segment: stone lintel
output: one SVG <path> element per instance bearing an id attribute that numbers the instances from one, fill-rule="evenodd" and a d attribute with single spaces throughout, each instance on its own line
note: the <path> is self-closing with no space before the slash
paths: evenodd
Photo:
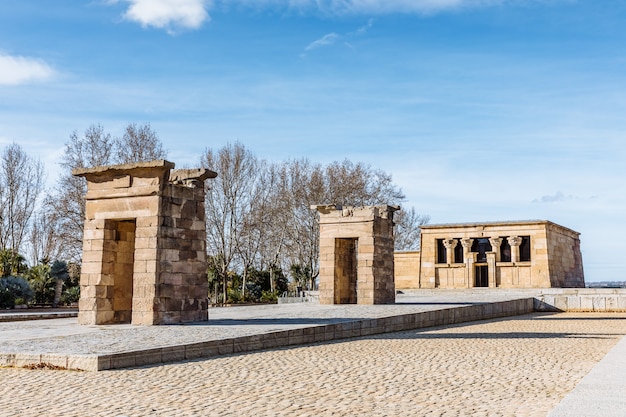
<path id="1" fill-rule="evenodd" d="M 94 189 L 88 189 L 84 199 L 88 200 L 103 200 L 119 198 L 137 197 L 141 197 L 158 195 L 160 192 L 160 188 L 157 184 L 152 186 L 119 188 L 114 190 L 114 191 L 106 189 L 102 190 Z"/>
<path id="2" fill-rule="evenodd" d="M 90 168 L 77 168 L 71 171 L 73 176 L 84 177 L 90 180 L 90 178 L 102 177 L 116 177 L 124 174 L 128 174 L 138 170 L 145 170 L 166 171 L 174 168 L 175 164 L 166 160 L 154 160 L 156 161 L 140 162 L 115 165 L 101 166 Z"/>
<path id="3" fill-rule="evenodd" d="M 316 210 L 322 214 L 327 214 L 333 211 L 337 210 L 341 210 L 341 208 L 343 207 L 334 205 L 330 204 L 332 205 L 311 205 L 310 208 L 312 210 Z"/>
<path id="4" fill-rule="evenodd" d="M 200 168 L 194 169 L 181 169 L 170 171 L 169 182 L 174 183 L 185 183 L 192 180 L 203 181 L 207 179 L 217 177 L 217 173 L 208 169 Z"/>
<path id="5" fill-rule="evenodd" d="M 344 223 L 355 222 L 372 221 L 377 218 L 387 219 L 388 218 L 392 218 L 394 212 L 400 210 L 399 206 L 382 205 L 376 206 L 355 207 L 347 206 L 344 207 L 332 205 L 312 205 L 310 209 L 317 210 L 320 214 L 320 223 Z"/>
<path id="6" fill-rule="evenodd" d="M 496 228 L 509 229 L 516 228 L 519 226 L 539 226 L 548 227 L 560 230 L 575 237 L 579 237 L 580 233 L 566 227 L 547 220 L 521 220 L 519 221 L 502 221 L 480 222 L 456 223 L 429 224 L 421 226 L 421 229 L 426 231 L 431 230 L 436 230 L 439 232 L 444 232 L 447 230 L 457 232 L 461 229 L 474 229 L 482 231 L 486 229 L 498 229 Z"/>

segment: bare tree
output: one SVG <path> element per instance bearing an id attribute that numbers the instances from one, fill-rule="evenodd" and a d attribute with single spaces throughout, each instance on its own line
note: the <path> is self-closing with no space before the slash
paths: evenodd
<path id="1" fill-rule="evenodd" d="M 269 163 L 259 160 L 240 143 L 234 143 L 215 151 L 207 149 L 202 159 L 202 165 L 218 172 L 218 177 L 208 184 L 205 205 L 207 213 L 207 249 L 210 255 L 212 276 L 221 282 L 222 300 L 226 300 L 229 275 L 234 272 L 242 275 L 241 295 L 245 295 L 247 272 L 251 267 L 272 272 L 278 268 L 298 274 L 300 282 L 306 281 L 311 289 L 319 272 L 319 229 L 317 212 L 309 208 L 314 204 L 334 204 L 340 206 L 399 204 L 404 198 L 402 191 L 393 182 L 390 175 L 362 163 L 356 163 L 346 160 L 325 165 L 313 163 L 306 159 L 292 160 L 280 163 Z M 416 215 L 413 210 L 400 228 L 401 234 L 426 217 Z M 275 283 L 271 275 L 270 284 Z"/>
<path id="2" fill-rule="evenodd" d="M 255 263 L 258 269 L 274 271 L 279 268 L 285 271 L 299 271 L 300 275 L 308 274 L 307 281 L 312 289 L 319 272 L 319 230 L 317 213 L 309 208 L 313 204 L 359 205 L 398 204 L 405 196 L 392 181 L 390 176 L 365 164 L 348 161 L 334 162 L 325 166 L 301 159 L 272 164 L 256 162 L 256 168 L 243 174 L 229 165 L 235 160 L 234 156 L 217 158 L 210 152 L 204 160 L 208 167 L 217 171 L 221 182 L 213 183 L 214 188 L 207 193 L 207 232 L 209 253 L 221 261 L 222 291 L 226 290 L 226 275 L 231 268 L 243 273 L 243 285 L 245 289 L 246 270 Z M 238 185 L 238 192 L 253 193 L 247 197 L 239 194 L 237 199 L 245 203 L 236 202 L 226 184 L 244 182 L 248 186 Z M 254 158 L 239 144 L 234 147 L 230 145 L 225 148 L 231 154 L 239 153 Z M 235 179 L 232 172 L 237 172 L 239 176 Z M 273 276 L 270 281 L 274 284 Z"/>
<path id="3" fill-rule="evenodd" d="M 395 213 L 394 220 L 396 224 L 394 234 L 394 242 L 395 250 L 402 251 L 408 251 L 412 250 L 416 251 L 420 249 L 420 240 L 421 226 L 427 224 L 431 218 L 427 215 L 419 215 L 413 206 L 409 209 L 403 209 Z"/>
<path id="4" fill-rule="evenodd" d="M 222 283 L 222 293 L 224 302 L 227 297 L 227 288 L 228 272 L 232 268 L 238 254 L 238 248 L 243 242 L 249 217 L 252 211 L 254 182 L 258 164 L 257 158 L 240 143 L 229 144 L 215 152 L 210 149 L 206 150 L 201 162 L 202 166 L 212 169 L 218 173 L 217 178 L 206 185 L 207 189 L 205 202 L 207 230 L 207 249 L 210 255 L 219 262 L 218 270 Z"/>
<path id="5" fill-rule="evenodd" d="M 43 166 L 41 162 L 28 156 L 19 145 L 14 143 L 5 148 L 1 156 L 0 163 L 0 195 L 0 249 L 6 248 L 16 255 L 22 250 L 38 200 L 43 188 L 44 176 Z"/>
<path id="6" fill-rule="evenodd" d="M 57 188 L 55 193 L 46 199 L 46 204 L 50 211 L 58 215 L 53 218 L 58 224 L 59 235 L 56 237 L 62 242 L 65 248 L 65 258 L 74 261 L 80 261 L 82 254 L 82 243 L 83 225 L 85 217 L 85 206 L 84 197 L 87 191 L 85 182 L 83 178 L 74 177 L 71 173 L 72 169 L 107 165 L 113 163 L 114 143 L 110 134 L 106 133 L 100 124 L 89 126 L 81 137 L 76 131 L 72 132 L 70 138 L 65 147 L 65 152 L 62 158 L 61 165 L 64 170 L 59 179 Z"/>
<path id="7" fill-rule="evenodd" d="M 70 139 L 65 146 L 66 150 L 61 162 L 61 166 L 70 172 L 64 173 L 71 176 L 71 169 L 93 167 L 114 163 L 115 148 L 114 147 L 115 142 L 109 133 L 106 133 L 100 124 L 88 126 L 82 137 L 78 135 L 77 131 L 72 132 Z"/>
<path id="8" fill-rule="evenodd" d="M 312 288 L 319 273 L 319 237 L 318 214 L 309 207 L 314 204 L 334 204 L 338 206 L 356 206 L 390 204 L 399 204 L 404 198 L 402 191 L 393 182 L 391 176 L 382 171 L 373 169 L 368 165 L 349 161 L 333 162 L 325 166 L 313 164 L 306 159 L 285 162 L 285 171 L 288 178 L 285 182 L 287 189 L 282 194 L 291 200 L 289 231 L 290 235 L 288 240 L 286 251 L 289 255 L 284 261 L 288 270 L 296 266 L 302 271 L 309 273 L 309 287 Z"/>
<path id="9" fill-rule="evenodd" d="M 155 132 L 147 125 L 138 127 L 134 124 L 129 124 L 122 138 L 113 138 L 100 124 L 88 126 L 82 136 L 74 131 L 66 145 L 61 165 L 64 170 L 59 179 L 57 187 L 54 193 L 46 198 L 46 205 L 49 211 L 54 214 L 50 220 L 55 222 L 56 236 L 62 248 L 65 260 L 80 261 L 82 252 L 82 244 L 83 226 L 85 215 L 85 207 L 84 196 L 86 192 L 86 184 L 83 178 L 74 177 L 71 173 L 73 169 L 91 167 L 121 163 L 137 162 L 165 158 L 166 154 Z"/>
<path id="10" fill-rule="evenodd" d="M 345 206 L 360 206 L 390 204 L 397 204 L 405 198 L 401 190 L 394 184 L 390 175 L 380 170 L 372 169 L 369 165 L 361 163 L 354 163 L 346 159 L 341 162 L 333 162 L 325 168 L 326 183 L 328 187 L 329 203 Z"/>
<path id="11" fill-rule="evenodd" d="M 242 266 L 242 297 L 245 293 L 248 271 L 252 266 L 260 270 L 269 269 L 271 290 L 273 291 L 275 282 L 273 274 L 277 263 L 275 257 L 266 255 L 275 249 L 277 243 L 275 238 L 276 232 L 281 233 L 280 229 L 287 227 L 288 223 L 284 218 L 281 202 L 275 198 L 280 176 L 277 164 L 271 164 L 264 161 L 257 161 L 257 167 L 250 180 L 253 184 L 252 195 L 250 201 L 250 208 L 244 216 L 241 237 L 237 250 L 237 254 Z"/>
<path id="12" fill-rule="evenodd" d="M 138 126 L 134 123 L 128 124 L 122 137 L 114 139 L 115 149 L 115 157 L 116 163 L 126 163 L 157 160 L 165 158 L 166 153 L 162 146 L 157 134 L 151 128 L 149 124 Z"/>
<path id="13" fill-rule="evenodd" d="M 286 225 L 287 238 L 284 247 L 286 255 L 282 257 L 283 267 L 287 270 L 293 270 L 293 266 L 299 266 L 300 270 L 309 272 L 308 280 L 310 283 L 309 288 L 313 290 L 315 279 L 319 273 L 318 267 L 319 245 L 319 230 L 317 213 L 310 209 L 311 204 L 323 204 L 331 199 L 330 191 L 324 169 L 320 164 L 314 164 L 306 159 L 288 161 L 284 165 L 284 171 L 286 178 L 283 183 L 286 188 L 282 192 L 283 197 L 287 203 L 289 218 Z"/>
<path id="14" fill-rule="evenodd" d="M 261 184 L 268 194 L 263 207 L 263 220 L 264 230 L 258 256 L 259 262 L 257 269 L 268 270 L 270 274 L 270 286 L 272 292 L 276 290 L 276 272 L 280 270 L 286 270 L 288 266 L 286 252 L 293 247 L 290 240 L 292 237 L 294 197 L 289 186 L 289 176 L 285 164 L 274 163 L 268 166 Z"/>
<path id="15" fill-rule="evenodd" d="M 30 264 L 35 265 L 46 260 L 62 259 L 64 251 L 63 241 L 57 237 L 61 236 L 61 232 L 58 228 L 59 223 L 56 213 L 50 211 L 46 209 L 46 204 L 44 201 L 44 205 L 34 214 L 28 238 L 29 256 Z"/>

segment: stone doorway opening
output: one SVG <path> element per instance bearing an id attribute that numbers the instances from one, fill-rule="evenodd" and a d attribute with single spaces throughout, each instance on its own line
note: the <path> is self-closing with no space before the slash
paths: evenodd
<path id="1" fill-rule="evenodd" d="M 488 287 L 489 285 L 488 270 L 488 265 L 476 265 L 475 268 L 475 287 Z"/>
<path id="2" fill-rule="evenodd" d="M 113 315 L 111 323 L 131 323 L 134 286 L 134 261 L 136 226 L 136 220 L 115 220 L 111 219 L 105 221 L 103 261 L 109 264 L 111 279 L 108 280 L 109 284 L 106 288 L 107 299 L 111 302 L 111 308 Z"/>
<path id="3" fill-rule="evenodd" d="M 389 304 L 395 302 L 394 270 L 393 251 L 394 253 L 393 214 L 400 207 L 388 206 L 346 207 L 340 208 L 333 205 L 319 205 L 311 207 L 319 212 L 320 238 L 320 269 L 319 276 L 320 304 Z"/>
<path id="4" fill-rule="evenodd" d="M 130 323 L 136 325 L 171 324 L 208 320 L 208 291 L 206 255 L 205 180 L 217 176 L 215 172 L 203 168 L 174 170 L 174 163 L 163 160 L 129 164 L 77 169 L 72 172 L 76 176 L 85 177 L 87 181 L 87 192 L 85 196 L 85 218 L 83 240 L 83 255 L 80 280 L 81 290 L 78 320 L 80 324 Z"/>
<path id="5" fill-rule="evenodd" d="M 357 304 L 358 275 L 358 261 L 357 257 L 358 249 L 358 238 L 337 238 L 335 241 L 335 287 L 337 290 L 335 293 L 335 304 Z"/>

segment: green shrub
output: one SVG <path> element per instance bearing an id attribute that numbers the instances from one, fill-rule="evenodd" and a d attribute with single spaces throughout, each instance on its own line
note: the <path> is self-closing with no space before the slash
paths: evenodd
<path id="1" fill-rule="evenodd" d="M 28 282 L 24 278 L 15 276 L 9 276 L 0 278 L 0 291 L 4 290 L 9 292 L 12 296 L 13 302 L 14 302 L 16 298 L 20 298 L 27 302 L 31 300 L 33 296 L 33 291 L 30 286 Z"/>
<path id="2" fill-rule="evenodd" d="M 61 303 L 64 305 L 69 305 L 73 303 L 77 303 L 79 301 L 80 295 L 80 287 L 78 286 L 74 286 L 76 287 L 71 287 L 66 289 L 63 293 L 61 297 Z"/>
<path id="3" fill-rule="evenodd" d="M 15 304 L 15 298 L 11 292 L 9 290 L 0 288 L 0 309 L 14 308 Z"/>
<path id="4" fill-rule="evenodd" d="M 232 304 L 236 304 L 242 302 L 243 300 L 241 292 L 237 289 L 228 289 L 227 296 L 227 302 Z"/>
<path id="5" fill-rule="evenodd" d="M 34 293 L 34 302 L 38 304 L 48 304 L 53 302 L 55 294 L 55 290 L 56 280 L 50 276 L 50 265 L 46 264 L 39 264 L 29 269 L 28 274 L 28 281 Z"/>
<path id="6" fill-rule="evenodd" d="M 263 291 L 260 300 L 263 303 L 277 303 L 277 301 L 278 297 L 276 292 L 267 291 Z"/>
<path id="7" fill-rule="evenodd" d="M 254 283 L 250 282 L 249 281 L 246 285 L 245 301 L 248 302 L 258 302 L 262 294 L 262 288 L 258 285 Z"/>

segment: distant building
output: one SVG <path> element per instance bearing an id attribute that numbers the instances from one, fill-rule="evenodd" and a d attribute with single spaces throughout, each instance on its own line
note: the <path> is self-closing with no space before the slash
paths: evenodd
<path id="1" fill-rule="evenodd" d="M 533 221 L 521 221 L 428 225 L 422 226 L 421 237 L 421 252 L 395 252 L 395 289 L 440 288 L 471 288 L 475 287 L 508 288 L 585 287 L 579 233 L 549 221 L 537 220 Z"/>

